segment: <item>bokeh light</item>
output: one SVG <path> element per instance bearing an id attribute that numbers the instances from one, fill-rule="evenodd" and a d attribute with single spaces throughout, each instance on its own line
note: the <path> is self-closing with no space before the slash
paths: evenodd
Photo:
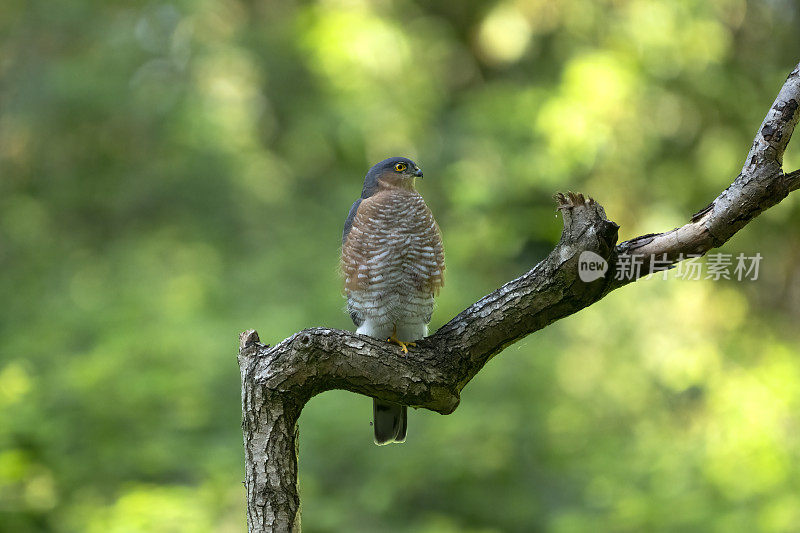
<path id="1" fill-rule="evenodd" d="M 426 172 L 419 186 L 443 230 L 449 275 L 430 326 L 436 329 L 479 297 L 526 271 L 550 252 L 562 229 L 551 198 L 556 191 L 579 190 L 601 201 L 623 239 L 680 225 L 732 182 L 778 89 L 800 57 L 799 6 L 789 1 L 509 0 L 431 4 L 406 0 L 333 0 L 249 3 L 238 0 L 107 2 L 80 0 L 56 3 L 7 1 L 0 8 L 0 329 L 0 531 L 231 532 L 245 530 L 239 375 L 235 357 L 237 333 L 252 327 L 270 344 L 310 325 L 349 328 L 337 265 L 343 220 L 371 163 L 393 154 L 414 157 Z M 735 236 L 722 251 L 764 256 L 758 281 L 649 279 L 614 292 L 599 303 L 506 349 L 463 392 L 460 408 L 449 417 L 414 409 L 405 445 L 379 448 L 372 445 L 370 399 L 335 390 L 312 399 L 300 419 L 300 484 L 303 528 L 309 532 L 747 531 L 790 532 L 800 523 L 800 336 L 800 213 L 797 198 L 790 197 Z M 785 170 L 800 168 L 799 139 L 785 153 Z"/>

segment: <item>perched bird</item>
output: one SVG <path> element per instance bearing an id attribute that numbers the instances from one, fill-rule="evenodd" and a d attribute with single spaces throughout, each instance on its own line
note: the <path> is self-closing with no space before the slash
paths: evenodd
<path id="1" fill-rule="evenodd" d="M 444 255 L 440 231 L 430 210 L 415 187 L 416 178 L 422 178 L 423 173 L 412 160 L 402 157 L 393 157 L 377 163 L 367 172 L 360 198 L 352 205 L 344 225 L 341 262 L 347 299 L 347 309 L 359 333 L 398 344 L 403 354 L 408 353 L 408 346 L 415 346 L 414 341 L 426 336 L 434 305 L 434 297 L 443 285 Z M 407 406 L 373 399 L 374 439 L 378 445 L 405 441 L 407 426 Z"/>

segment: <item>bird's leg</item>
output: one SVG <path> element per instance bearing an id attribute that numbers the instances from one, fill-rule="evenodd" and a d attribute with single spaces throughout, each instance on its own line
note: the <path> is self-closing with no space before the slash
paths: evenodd
<path id="1" fill-rule="evenodd" d="M 387 342 L 395 343 L 399 345 L 401 349 L 403 355 L 408 354 L 408 346 L 416 347 L 416 342 L 404 342 L 399 340 L 396 335 L 396 331 L 397 329 L 395 324 L 393 330 L 391 337 L 387 338 Z"/>

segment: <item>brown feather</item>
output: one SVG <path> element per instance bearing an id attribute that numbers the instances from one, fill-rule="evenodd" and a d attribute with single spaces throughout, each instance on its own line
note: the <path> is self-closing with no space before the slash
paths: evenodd
<path id="1" fill-rule="evenodd" d="M 445 266 L 443 245 L 439 228 L 422 197 L 416 190 L 385 185 L 375 195 L 363 200 L 359 206 L 351 228 L 342 249 L 342 268 L 345 278 L 345 291 L 365 290 L 383 283 L 387 288 L 408 283 L 420 292 L 436 295 L 444 284 L 444 272 Z"/>

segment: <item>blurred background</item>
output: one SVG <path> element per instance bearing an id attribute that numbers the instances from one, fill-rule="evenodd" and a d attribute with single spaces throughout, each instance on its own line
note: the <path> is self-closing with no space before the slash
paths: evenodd
<path id="1" fill-rule="evenodd" d="M 551 195 L 571 188 L 593 195 L 620 226 L 620 239 L 679 226 L 732 182 L 777 91 L 800 57 L 799 6 L 792 0 L 614 0 L 421 2 L 412 0 L 68 2 L 3 0 L 0 17 L 0 530 L 14 532 L 239 532 L 245 529 L 237 334 L 251 327 L 269 344 L 311 325 L 350 329 L 337 269 L 342 223 L 370 165 L 390 155 L 412 156 L 426 172 L 420 188 L 443 229 L 448 277 L 431 324 L 434 330 L 484 294 L 533 267 L 557 242 L 561 228 Z M 300 482 L 305 532 L 796 531 L 800 520 L 800 203 L 796 194 L 763 215 L 724 246 L 722 252 L 764 256 L 758 281 L 643 280 L 505 350 L 464 390 L 460 408 L 451 416 L 413 410 L 406 444 L 379 448 L 372 444 L 370 399 L 336 391 L 313 398 L 300 419 Z M 787 151 L 785 170 L 800 168 L 800 138 Z"/>

